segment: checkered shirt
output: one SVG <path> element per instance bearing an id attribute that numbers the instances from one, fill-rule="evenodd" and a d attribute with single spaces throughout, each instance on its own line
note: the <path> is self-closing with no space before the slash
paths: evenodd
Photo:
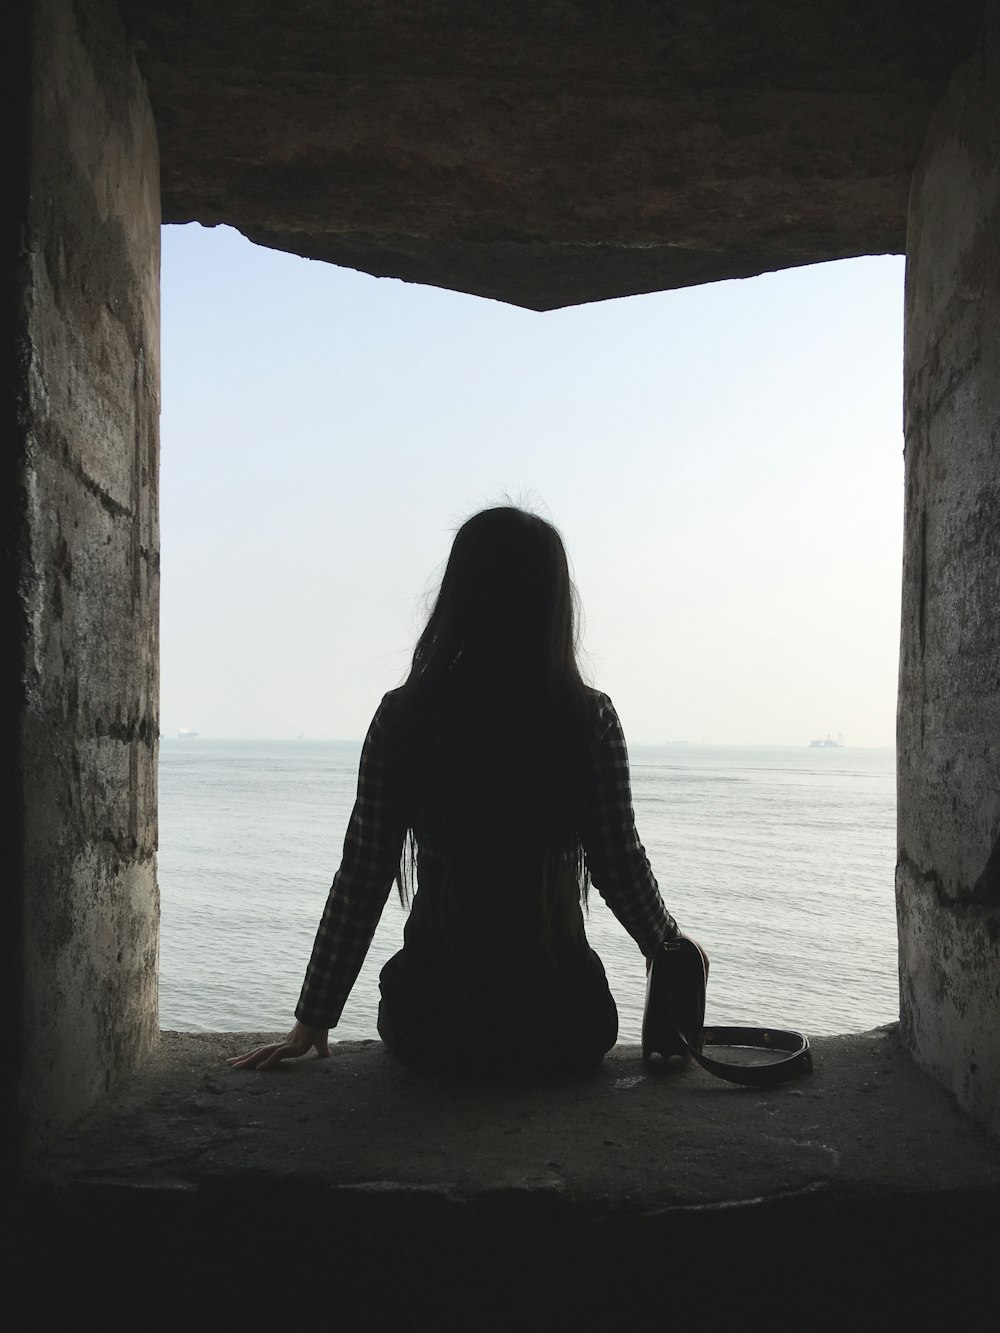
<path id="1" fill-rule="evenodd" d="M 342 861 L 331 886 L 295 1013 L 300 1021 L 312 1027 L 335 1027 L 365 958 L 393 883 L 409 821 L 396 792 L 386 757 L 386 728 L 392 725 L 392 696 L 385 696 L 373 719 L 362 750 L 356 802 L 346 832 Z M 665 908 L 634 822 L 626 745 L 617 714 L 608 696 L 594 692 L 595 731 L 590 799 L 581 819 L 580 835 L 591 880 L 617 918 L 648 958 L 665 938 L 676 936 L 677 924 Z"/>

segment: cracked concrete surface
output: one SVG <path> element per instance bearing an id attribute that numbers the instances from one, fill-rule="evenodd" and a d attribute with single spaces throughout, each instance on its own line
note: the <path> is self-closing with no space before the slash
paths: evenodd
<path id="1" fill-rule="evenodd" d="M 772 1327 L 815 1326 L 899 1327 L 939 1306 L 953 1321 L 981 1301 L 1000 1190 L 1000 1149 L 901 1050 L 894 1029 L 816 1041 L 816 1070 L 807 1079 L 766 1092 L 727 1086 L 694 1067 L 659 1075 L 645 1071 L 635 1047 L 616 1049 L 598 1073 L 571 1080 L 507 1084 L 422 1076 L 398 1065 L 379 1043 L 340 1042 L 329 1061 L 307 1060 L 270 1074 L 230 1071 L 223 1060 L 258 1040 L 254 1034 L 165 1034 L 155 1059 L 68 1136 L 39 1168 L 29 1192 L 21 1262 L 28 1275 L 59 1253 L 61 1284 L 108 1322 L 116 1309 L 129 1327 L 153 1290 L 161 1319 L 169 1309 L 196 1325 L 323 1319 L 346 1329 L 619 1329 L 647 1320 L 692 1319 L 700 1330 L 731 1325 L 734 1312 L 757 1313 Z"/>
<path id="2" fill-rule="evenodd" d="M 380 275 L 424 282 L 539 309 L 744 276 L 791 265 L 904 249 L 909 183 L 932 106 L 975 42 L 983 0 L 924 0 L 919 6 L 818 0 L 805 7 L 755 0 L 623 5 L 563 0 L 471 5 L 463 0 L 352 2 L 221 0 L 205 5 L 120 0 L 157 117 L 165 222 L 232 223 L 258 243 Z"/>
<path id="3" fill-rule="evenodd" d="M 1000 1149 L 957 1110 L 952 1099 L 917 1070 L 899 1047 L 894 1029 L 816 1041 L 816 1069 L 812 1076 L 766 1092 L 734 1088 L 693 1067 L 663 1075 L 646 1071 L 635 1047 L 617 1048 L 596 1075 L 545 1083 L 470 1082 L 418 1074 L 398 1064 L 379 1042 L 336 1043 L 330 1061 L 304 1060 L 266 1074 L 228 1069 L 224 1058 L 258 1041 L 254 1034 L 164 1034 L 155 1059 L 60 1144 L 45 1170 L 82 1185 L 101 1182 L 223 1188 L 251 1176 L 272 1182 L 307 1181 L 311 1188 L 431 1190 L 462 1199 L 499 1188 L 553 1192 L 589 1209 L 634 1211 L 743 1202 L 818 1188 L 837 1195 L 985 1191 L 1000 1198 Z"/>

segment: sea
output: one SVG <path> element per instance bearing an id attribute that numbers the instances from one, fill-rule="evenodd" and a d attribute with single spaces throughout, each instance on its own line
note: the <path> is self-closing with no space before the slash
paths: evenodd
<path id="1" fill-rule="evenodd" d="M 895 763 L 892 749 L 735 747 L 679 744 L 629 749 L 637 826 L 669 910 L 711 957 L 706 1019 L 712 1022 L 792 1027 L 816 1035 L 872 1029 L 898 1017 L 897 951 L 893 885 L 895 854 Z M 160 741 L 161 1026 L 172 1031 L 287 1031 L 354 799 L 360 743 L 313 741 L 227 741 L 188 736 Z M 620 1014 L 620 1042 L 639 1040 L 645 981 L 644 959 L 595 890 L 590 891 L 587 934 L 604 963 Z M 370 951 L 334 1036 L 343 1039 L 375 1038 L 379 970 L 401 943 L 404 913 L 392 891 Z"/>

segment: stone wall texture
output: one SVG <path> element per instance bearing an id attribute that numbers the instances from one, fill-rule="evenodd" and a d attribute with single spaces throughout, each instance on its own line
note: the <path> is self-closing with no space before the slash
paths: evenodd
<path id="1" fill-rule="evenodd" d="M 234 225 L 255 242 L 374 273 L 456 289 L 537 309 L 683 286 L 848 256 L 904 250 L 909 181 L 933 106 L 953 70 L 973 49 L 983 0 L 695 0 L 493 0 L 341 0 L 326 5 L 310 0 L 120 0 L 149 86 L 160 137 L 164 221 Z"/>
<path id="2" fill-rule="evenodd" d="M 1000 6 L 993 5 L 980 51 L 958 75 L 932 126 L 914 182 L 908 252 L 906 308 L 906 524 L 898 733 L 899 797 L 898 907 L 903 1031 L 916 1058 L 951 1087 L 966 1110 L 1000 1133 L 1000 95 Z"/>
<path id="3" fill-rule="evenodd" d="M 7 466 L 14 537 L 5 541 L 5 592 L 16 627 L 1 649 L 13 707 L 16 828 L 9 864 L 17 928 L 0 943 L 21 1019 L 15 1105 L 31 1137 L 43 1138 L 72 1119 L 149 1050 L 157 1035 L 158 898 L 155 879 L 158 607 L 159 203 L 156 137 L 148 101 L 114 4 L 107 0 L 37 0 L 26 36 L 31 69 L 21 110 L 29 152 L 17 200 L 19 244 L 6 276 L 15 305 L 14 338 L 3 347 L 14 368 L 5 381 L 13 437 Z"/>

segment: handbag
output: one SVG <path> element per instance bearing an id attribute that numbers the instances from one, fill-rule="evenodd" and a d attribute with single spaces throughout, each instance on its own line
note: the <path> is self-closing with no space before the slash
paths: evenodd
<path id="1" fill-rule="evenodd" d="M 662 942 L 654 955 L 648 970 L 642 1028 L 642 1058 L 648 1065 L 656 1054 L 666 1063 L 673 1057 L 694 1058 L 707 1072 L 733 1083 L 756 1087 L 772 1086 L 809 1073 L 813 1068 L 808 1038 L 798 1031 L 738 1026 L 705 1026 L 704 1019 L 709 960 L 702 947 L 682 933 L 677 939 Z M 705 1055 L 704 1046 L 749 1047 L 785 1053 L 779 1059 L 759 1064 L 736 1064 Z"/>

